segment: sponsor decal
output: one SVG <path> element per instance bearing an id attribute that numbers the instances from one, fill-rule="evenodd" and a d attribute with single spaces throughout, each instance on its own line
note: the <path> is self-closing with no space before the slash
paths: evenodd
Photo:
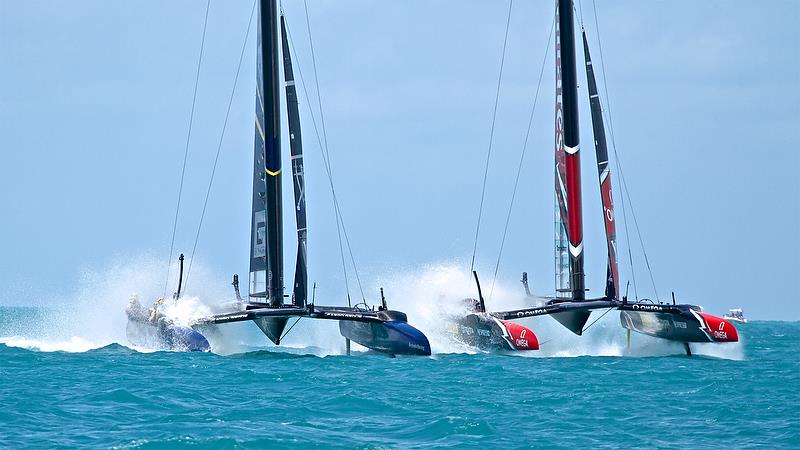
<path id="1" fill-rule="evenodd" d="M 508 333 L 508 342 L 517 350 L 539 350 L 539 343 L 535 334 L 528 328 L 516 323 L 509 321 L 500 321 Z"/>
<path id="2" fill-rule="evenodd" d="M 364 317 L 360 314 L 344 313 L 328 312 L 323 313 L 328 317 L 341 318 L 351 318 L 356 319 Z"/>
<path id="3" fill-rule="evenodd" d="M 263 210 L 255 212 L 254 217 L 254 235 L 253 242 L 252 257 L 262 257 L 266 256 L 266 211 Z"/>
<path id="4" fill-rule="evenodd" d="M 663 307 L 656 305 L 645 305 L 635 304 L 631 307 L 635 310 L 648 311 L 663 311 L 664 309 Z"/>
<path id="5" fill-rule="evenodd" d="M 408 347 L 411 348 L 424 351 L 427 349 L 423 346 L 418 344 L 416 344 L 412 342 L 408 342 Z"/>
<path id="6" fill-rule="evenodd" d="M 738 342 L 738 333 L 734 326 L 723 319 L 706 313 L 698 312 L 696 314 L 702 317 L 706 324 L 707 329 L 703 330 L 709 334 L 710 338 L 717 342 Z"/>
<path id="7" fill-rule="evenodd" d="M 681 328 L 686 329 L 687 327 L 687 326 L 686 322 L 682 322 L 674 321 L 674 326 L 677 328 Z"/>
<path id="8" fill-rule="evenodd" d="M 478 335 L 487 337 L 491 336 L 491 331 L 488 329 L 484 329 L 478 328 L 477 331 Z"/>
<path id="9" fill-rule="evenodd" d="M 516 315 L 518 317 L 526 317 L 539 315 L 548 313 L 546 312 L 548 311 L 544 308 L 539 308 L 535 309 L 522 311 L 517 312 Z"/>
<path id="10" fill-rule="evenodd" d="M 215 320 L 215 322 L 223 320 L 226 321 L 242 319 L 245 319 L 249 318 L 249 314 L 240 314 L 236 315 L 228 316 L 225 318 L 220 318 Z"/>

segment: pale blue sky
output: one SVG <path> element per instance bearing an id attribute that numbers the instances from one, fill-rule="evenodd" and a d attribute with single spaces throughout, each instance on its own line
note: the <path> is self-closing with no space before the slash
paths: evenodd
<path id="1" fill-rule="evenodd" d="M 793 1 L 600 1 L 597 7 L 618 149 L 662 298 L 674 289 L 680 300 L 699 303 L 716 312 L 740 305 L 754 318 L 800 319 L 796 286 L 800 203 L 800 3 Z M 21 304 L 75 290 L 83 272 L 141 256 L 167 257 L 204 11 L 205 1 L 22 1 L 0 0 L 0 291 L 0 304 Z M 311 1 L 309 6 L 335 180 L 362 277 L 371 289 L 396 270 L 437 262 L 469 262 L 500 58 L 507 3 L 499 1 Z M 490 279 L 552 14 L 552 1 L 517 1 L 514 6 L 487 191 L 487 203 L 478 249 L 478 269 Z M 254 103 L 254 40 L 251 36 L 197 256 L 199 262 L 224 279 L 247 270 Z M 211 8 L 176 249 L 189 254 L 252 1 L 214 0 Z M 525 269 L 540 292 L 552 292 L 553 58 L 548 63 L 499 278 L 513 284 Z M 335 297 L 342 289 L 333 213 L 306 100 L 301 90 L 307 169 L 311 277 Z M 581 88 L 587 287 L 601 293 L 605 269 L 605 253 L 588 108 Z M 302 1 L 287 0 L 284 4 L 306 80 L 312 74 Z M 590 1 L 582 2 L 595 62 L 600 62 Z M 287 249 L 295 249 L 292 210 L 287 208 Z M 640 294 L 649 295 L 644 269 L 637 271 Z M 628 279 L 627 260 L 623 253 L 622 276 Z"/>

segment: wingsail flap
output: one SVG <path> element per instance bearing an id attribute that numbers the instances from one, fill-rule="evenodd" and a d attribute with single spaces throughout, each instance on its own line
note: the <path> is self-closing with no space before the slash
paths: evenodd
<path id="1" fill-rule="evenodd" d="M 295 206 L 296 223 L 298 243 L 294 282 L 292 296 L 292 305 L 302 308 L 306 306 L 307 299 L 307 264 L 306 260 L 307 250 L 307 229 L 304 172 L 301 131 L 298 101 L 284 16 L 282 13 L 280 17 L 283 60 L 288 119 L 292 172 Z"/>
<path id="2" fill-rule="evenodd" d="M 616 249 L 616 242 L 615 219 L 613 203 L 611 177 L 602 110 L 587 40 L 586 33 L 582 33 L 592 121 L 597 161 L 607 245 L 608 253 L 607 280 L 605 294 L 608 299 L 617 299 L 619 294 L 618 286 L 619 282 Z"/>

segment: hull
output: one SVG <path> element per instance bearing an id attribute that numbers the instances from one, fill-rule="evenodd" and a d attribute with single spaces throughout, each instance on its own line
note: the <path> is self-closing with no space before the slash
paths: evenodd
<path id="1" fill-rule="evenodd" d="M 644 334 L 669 340 L 687 343 L 694 342 L 738 342 L 738 333 L 734 326 L 724 319 L 702 312 L 690 305 L 668 305 L 638 304 L 620 305 L 620 321 L 624 328 Z"/>
<path id="2" fill-rule="evenodd" d="M 372 350 L 393 355 L 412 355 L 427 356 L 431 355 L 431 348 L 427 337 L 420 331 L 406 322 L 404 314 L 393 311 L 381 311 L 388 318 L 394 318 L 400 320 L 370 321 L 339 320 L 339 327 L 341 335 L 348 339 Z"/>
<path id="3" fill-rule="evenodd" d="M 200 351 L 207 352 L 211 350 L 209 342 L 203 335 L 189 327 L 175 325 L 163 320 L 154 323 L 147 321 L 134 320 L 129 318 L 126 330 L 127 338 L 132 344 L 146 348 L 162 350 L 193 351 Z"/>
<path id="4" fill-rule="evenodd" d="M 376 311 L 346 307 L 312 306 L 305 308 L 298 308 L 293 306 L 273 307 L 263 304 L 250 303 L 240 310 L 211 316 L 197 321 L 195 325 L 207 325 L 246 321 L 253 321 L 276 344 L 280 343 L 279 335 L 285 326 L 288 319 L 292 317 L 308 317 L 313 319 L 334 320 L 339 322 L 340 333 L 346 338 L 372 350 L 395 355 L 431 355 L 430 344 L 426 336 L 420 331 L 407 323 L 407 317 L 403 312 L 380 309 Z"/>
<path id="5" fill-rule="evenodd" d="M 538 337 L 528 328 L 510 321 L 496 318 L 486 313 L 473 313 L 465 316 L 453 322 L 449 330 L 457 339 L 465 344 L 487 352 L 498 351 L 514 351 L 535 350 L 539 349 Z"/>

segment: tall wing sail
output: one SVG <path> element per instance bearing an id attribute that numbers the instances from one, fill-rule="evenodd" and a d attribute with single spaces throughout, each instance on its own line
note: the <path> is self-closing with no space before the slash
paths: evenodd
<path id="1" fill-rule="evenodd" d="M 582 301 L 585 297 L 583 241 L 581 198 L 577 84 L 572 0 L 559 0 L 556 24 L 556 119 L 555 129 L 556 175 L 556 193 L 561 223 L 566 235 L 569 254 L 570 284 L 573 299 Z M 559 252 L 558 225 L 557 226 L 556 250 Z"/>
<path id="2" fill-rule="evenodd" d="M 267 264 L 266 241 L 266 185 L 265 152 L 266 136 L 264 130 L 264 120 L 265 114 L 263 92 L 262 60 L 261 56 L 262 38 L 261 20 L 258 21 L 257 44 L 258 54 L 257 59 L 255 133 L 254 156 L 253 187 L 251 227 L 250 268 L 250 279 L 249 296 L 255 296 L 266 297 L 266 280 Z M 261 14 L 259 9 L 259 19 Z"/>
<path id="3" fill-rule="evenodd" d="M 283 303 L 283 274 L 280 141 L 280 115 L 278 75 L 279 65 L 277 35 L 277 9 L 275 0 L 261 0 L 259 11 L 256 97 L 256 130 L 254 156 L 253 198 L 251 234 L 250 283 L 250 296 L 264 298 L 274 307 Z"/>
<path id="4" fill-rule="evenodd" d="M 295 275 L 292 297 L 293 305 L 302 308 L 306 306 L 307 298 L 307 262 L 306 258 L 307 232 L 305 191 L 301 132 L 298 102 L 289 47 L 286 30 L 284 15 L 280 15 L 281 31 L 286 100 L 287 104 L 293 183 L 298 244 Z"/>
<path id="5" fill-rule="evenodd" d="M 601 106 L 585 31 L 582 34 L 591 111 L 593 130 L 597 160 L 604 220 L 607 241 L 608 255 L 607 279 L 605 295 L 609 299 L 616 299 L 619 294 L 618 289 L 619 282 L 616 249 L 616 241 L 615 220 L 613 204 L 611 177 L 608 161 L 608 152 Z"/>

